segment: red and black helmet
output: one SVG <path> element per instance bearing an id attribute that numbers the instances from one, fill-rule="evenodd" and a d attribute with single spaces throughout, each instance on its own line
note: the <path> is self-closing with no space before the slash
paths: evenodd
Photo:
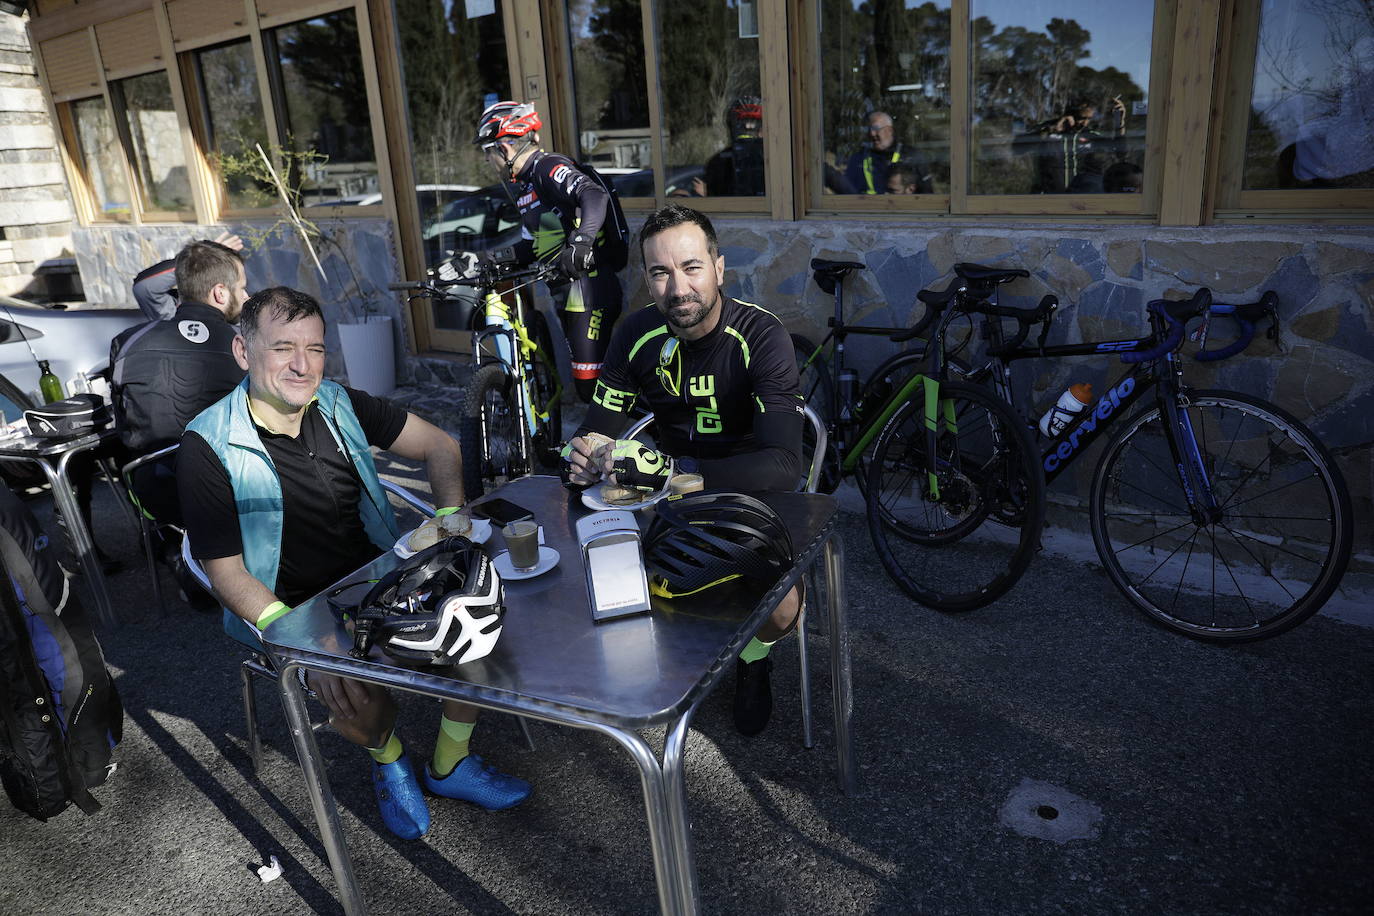
<path id="1" fill-rule="evenodd" d="M 536 109 L 530 104 L 511 101 L 500 101 L 488 107 L 480 116 L 474 143 L 483 146 L 494 143 L 503 138 L 521 138 L 542 128 L 542 121 Z"/>

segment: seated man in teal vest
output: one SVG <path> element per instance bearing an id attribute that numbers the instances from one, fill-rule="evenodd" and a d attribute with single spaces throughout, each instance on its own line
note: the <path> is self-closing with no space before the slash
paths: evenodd
<path id="1" fill-rule="evenodd" d="M 318 303 L 308 295 L 281 286 L 257 293 L 244 305 L 232 352 L 248 378 L 190 422 L 179 450 L 177 482 L 193 554 L 202 563 L 226 607 L 225 626 L 231 636 L 257 646 L 257 633 L 296 605 L 390 549 L 400 536 L 368 447 L 373 446 L 425 463 L 437 506 L 454 508 L 464 503 L 458 444 L 443 431 L 385 401 L 323 379 L 325 323 Z M 426 834 L 431 818 L 412 767 L 395 732 L 396 706 L 387 690 L 368 683 L 311 673 L 309 683 L 329 709 L 331 724 L 348 740 L 367 749 L 373 760 L 373 784 L 384 822 L 396 835 L 409 840 Z M 495 772 L 467 749 L 477 709 L 445 701 L 439 737 L 423 778 L 432 794 L 471 801 L 492 811 L 511 807 L 526 799 L 531 787 L 522 780 Z"/>

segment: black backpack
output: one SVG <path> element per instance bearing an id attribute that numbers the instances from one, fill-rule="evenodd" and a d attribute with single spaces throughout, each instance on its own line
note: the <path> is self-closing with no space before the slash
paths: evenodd
<path id="1" fill-rule="evenodd" d="M 0 781 L 15 807 L 44 822 L 74 803 L 89 816 L 101 808 L 89 790 L 103 783 L 114 768 L 110 753 L 122 737 L 123 709 L 101 650 L 51 551 L 48 539 L 27 507 L 8 488 L 0 488 Z"/>
<path id="2" fill-rule="evenodd" d="M 626 267 L 629 257 L 630 230 L 615 185 L 608 181 L 592 166 L 574 160 L 574 166 L 601 187 L 609 196 L 607 211 L 596 246 L 598 267 L 617 273 Z"/>

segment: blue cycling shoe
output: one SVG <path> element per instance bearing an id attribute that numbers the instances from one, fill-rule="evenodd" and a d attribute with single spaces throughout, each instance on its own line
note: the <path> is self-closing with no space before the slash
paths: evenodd
<path id="1" fill-rule="evenodd" d="M 518 805 L 530 795 L 531 787 L 529 783 L 519 778 L 499 773 L 492 767 L 484 765 L 479 755 L 470 753 L 458 763 L 448 776 L 441 778 L 435 776 L 429 766 L 425 766 L 424 779 L 429 791 L 439 796 L 472 802 L 488 810 L 504 810 Z"/>
<path id="2" fill-rule="evenodd" d="M 427 834 L 430 828 L 430 815 L 426 801 L 420 789 L 407 755 L 403 754 L 398 760 L 388 764 L 373 763 L 373 787 L 383 821 L 389 830 L 400 838 L 408 840 L 417 839 Z"/>

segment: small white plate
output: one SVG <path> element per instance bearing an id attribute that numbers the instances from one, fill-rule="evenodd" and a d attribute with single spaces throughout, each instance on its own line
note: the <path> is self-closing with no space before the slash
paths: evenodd
<path id="1" fill-rule="evenodd" d="M 496 555 L 492 562 L 498 574 L 504 579 L 517 580 L 529 579 L 543 574 L 554 568 L 560 560 L 560 554 L 553 548 L 542 544 L 539 549 L 539 559 L 537 564 L 529 569 L 518 569 L 513 566 L 508 550 Z"/>
<path id="2" fill-rule="evenodd" d="M 601 483 L 583 490 L 581 494 L 581 501 L 586 507 L 595 511 L 620 510 L 638 511 L 655 504 L 670 493 L 666 488 L 654 493 L 644 500 L 635 504 L 624 505 L 610 504 L 600 497 L 605 484 Z"/>
<path id="3" fill-rule="evenodd" d="M 475 544 L 483 544 L 490 539 L 492 528 L 489 520 L 473 518 L 472 527 L 466 536 Z M 393 548 L 393 552 L 402 559 L 406 559 L 415 555 L 416 551 L 409 548 L 408 543 L 410 536 L 415 528 L 402 534 Z"/>

